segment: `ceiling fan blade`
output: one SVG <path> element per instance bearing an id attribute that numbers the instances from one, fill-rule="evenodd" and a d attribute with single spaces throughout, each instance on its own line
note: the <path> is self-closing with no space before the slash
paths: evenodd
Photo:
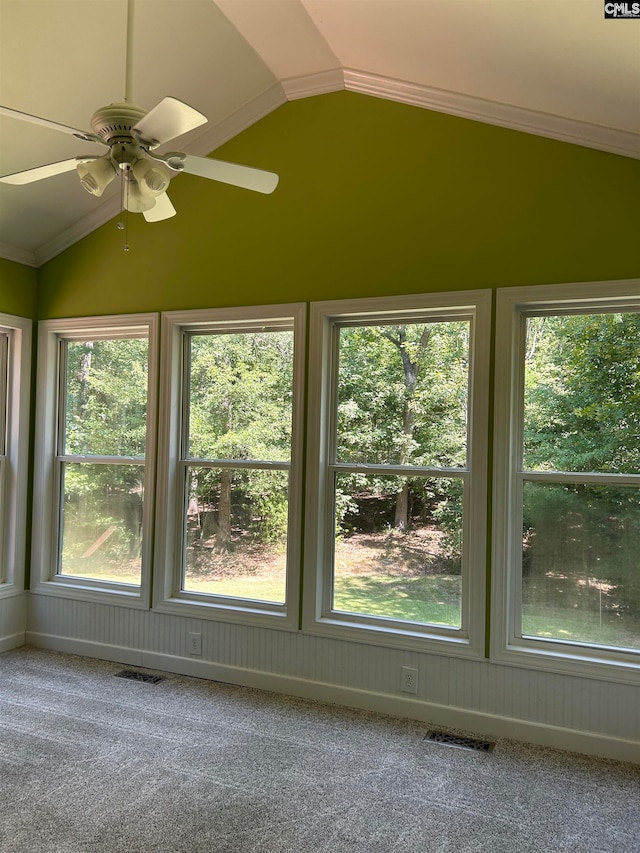
<path id="1" fill-rule="evenodd" d="M 179 100 L 172 97 L 166 97 L 144 116 L 132 130 L 139 140 L 150 147 L 153 148 L 200 126 L 208 121 L 206 116 Z"/>
<path id="2" fill-rule="evenodd" d="M 82 140 L 104 144 L 98 137 L 90 132 L 74 128 L 51 121 L 47 119 L 29 114 L 0 105 L 0 116 L 4 116 L 39 125 L 72 135 Z"/>
<path id="3" fill-rule="evenodd" d="M 182 170 L 187 173 L 267 194 L 273 193 L 278 183 L 280 177 L 275 173 L 254 168 L 218 160 L 186 154 L 184 157 Z"/>
<path id="4" fill-rule="evenodd" d="M 75 158 L 59 161 L 19 172 L 0 177 L 0 182 L 15 185 L 22 185 L 38 181 L 59 174 L 74 170 L 79 162 L 87 162 L 95 158 L 85 157 Z"/>
<path id="5" fill-rule="evenodd" d="M 166 192 L 161 194 L 157 197 L 155 205 L 149 210 L 143 212 L 143 216 L 147 222 L 155 222 L 170 218 L 176 214 L 176 211 Z"/>

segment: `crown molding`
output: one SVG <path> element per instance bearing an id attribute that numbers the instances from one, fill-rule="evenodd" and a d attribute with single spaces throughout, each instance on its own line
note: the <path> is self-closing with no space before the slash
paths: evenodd
<path id="1" fill-rule="evenodd" d="M 0 242 L 0 258 L 28 266 L 37 267 L 38 265 L 35 253 L 27 249 L 4 242 Z"/>
<path id="2" fill-rule="evenodd" d="M 344 69 L 344 88 L 353 91 L 507 128 L 599 150 L 640 160 L 640 134 L 617 130 L 537 111 L 390 79 L 350 69 Z"/>
<path id="3" fill-rule="evenodd" d="M 282 82 L 282 87 L 288 101 L 305 98 L 345 89 L 344 69 L 339 68 L 295 78 L 290 78 Z"/>

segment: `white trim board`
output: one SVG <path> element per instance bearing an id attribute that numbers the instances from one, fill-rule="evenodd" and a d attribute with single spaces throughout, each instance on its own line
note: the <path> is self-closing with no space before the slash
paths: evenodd
<path id="1" fill-rule="evenodd" d="M 0 258 L 27 266 L 33 267 L 37 267 L 36 257 L 33 251 L 4 242 L 0 242 Z"/>
<path id="2" fill-rule="evenodd" d="M 595 756 L 640 764 L 640 742 L 610 736 L 463 709 L 370 691 L 205 661 L 191 657 L 184 657 L 28 631 L 25 642 L 31 646 L 189 676 L 254 688 L 354 708 L 416 720 L 427 724 L 466 730 L 491 737 L 505 737 L 546 747 L 573 751 Z"/>
<path id="3" fill-rule="evenodd" d="M 26 641 L 26 631 L 21 631 L 8 636 L 0 637 L 0 653 L 12 650 L 24 646 Z"/>

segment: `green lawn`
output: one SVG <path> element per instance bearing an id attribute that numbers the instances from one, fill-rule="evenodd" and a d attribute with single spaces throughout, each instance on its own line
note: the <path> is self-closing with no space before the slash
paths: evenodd
<path id="1" fill-rule="evenodd" d="M 222 596 L 243 598 L 268 602 L 283 603 L 285 598 L 285 585 L 283 577 L 258 576 L 233 578 L 227 577 L 213 580 L 204 578 L 190 577 L 185 585 L 188 592 L 213 594 Z"/>
<path id="2" fill-rule="evenodd" d="M 622 616 L 609 612 L 603 612 L 601 620 L 599 611 L 565 607 L 554 607 L 547 605 L 529 605 L 523 609 L 523 634 L 536 638 L 549 639 L 632 649 L 640 649 L 640 618 L 626 614 Z"/>
<path id="3" fill-rule="evenodd" d="M 363 577 L 349 576 L 336 578 L 334 590 L 334 609 L 339 611 L 385 617 L 398 620 L 460 627 L 461 580 L 459 576 L 443 575 L 396 577 L 390 580 L 387 574 L 371 574 Z"/>

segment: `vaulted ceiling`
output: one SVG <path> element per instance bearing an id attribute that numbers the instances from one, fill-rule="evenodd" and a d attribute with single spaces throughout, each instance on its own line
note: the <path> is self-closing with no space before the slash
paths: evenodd
<path id="1" fill-rule="evenodd" d="M 149 110 L 167 94 L 181 99 L 207 115 L 210 123 L 172 142 L 168 147 L 204 156 L 288 100 L 344 89 L 396 100 L 640 159 L 640 20 L 605 20 L 603 0 L 135 0 L 130 75 L 134 102 Z M 126 88 L 127 0 L 0 0 L 0 105 L 87 130 L 97 107 L 123 100 Z M 118 187 L 112 185 L 99 200 L 83 191 L 75 171 L 23 186 L 0 184 L 0 256 L 36 267 L 117 214 L 120 204 Z M 96 147 L 46 127 L 0 117 L 0 171 L 2 175 L 87 153 Z"/>

